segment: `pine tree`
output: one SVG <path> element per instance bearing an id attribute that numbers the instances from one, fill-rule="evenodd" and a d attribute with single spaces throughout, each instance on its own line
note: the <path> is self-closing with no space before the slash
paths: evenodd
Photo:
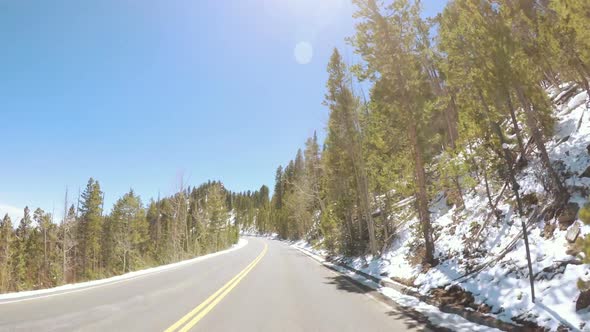
<path id="1" fill-rule="evenodd" d="M 275 176 L 275 183 L 273 196 L 271 202 L 271 217 L 273 228 L 282 238 L 286 238 L 286 229 L 283 216 L 283 206 L 285 193 L 284 190 L 284 185 L 286 177 L 283 170 L 283 166 L 279 166 L 276 171 Z"/>
<path id="2" fill-rule="evenodd" d="M 31 281 L 27 273 L 29 253 L 30 239 L 32 231 L 31 223 L 32 224 L 29 207 L 25 207 L 23 216 L 15 232 L 16 242 L 16 247 L 12 257 L 13 268 L 15 288 L 18 291 L 32 288 Z"/>
<path id="3" fill-rule="evenodd" d="M 203 245 L 205 241 L 206 234 L 205 233 L 204 219 L 202 205 L 203 198 L 201 197 L 200 193 L 197 188 L 193 188 L 190 197 L 188 216 L 188 220 L 191 236 L 192 248 L 191 250 L 193 255 L 198 255 L 204 250 Z"/>
<path id="4" fill-rule="evenodd" d="M 142 261 L 142 253 L 145 252 L 145 247 L 148 236 L 148 226 L 143 207 L 140 198 L 131 190 L 117 201 L 114 206 L 109 218 L 112 230 L 113 246 L 114 255 L 118 260 L 116 271 L 120 273 L 128 272 L 141 267 Z"/>
<path id="5" fill-rule="evenodd" d="M 507 86 L 512 87 L 523 110 L 530 134 L 538 150 L 542 164 L 548 176 L 549 189 L 555 198 L 558 207 L 566 204 L 569 198 L 569 194 L 558 174 L 553 167 L 549 158 L 545 145 L 545 134 L 552 132 L 553 119 L 551 119 L 551 105 L 545 92 L 539 84 L 544 77 L 540 66 L 535 66 L 535 60 L 542 57 L 542 47 L 539 39 L 538 14 L 533 2 L 529 1 L 514 2 L 509 0 L 498 0 L 500 18 L 505 27 L 501 37 L 504 45 L 508 50 L 506 55 L 508 59 L 507 73 L 508 79 Z"/>
<path id="6" fill-rule="evenodd" d="M 7 292 L 13 289 L 13 279 L 12 266 L 13 252 L 15 249 L 15 243 L 14 232 L 11 219 L 7 213 L 0 222 L 0 292 Z"/>
<path id="7" fill-rule="evenodd" d="M 86 279 L 92 279 L 97 277 L 100 272 L 102 232 L 103 232 L 102 226 L 103 220 L 102 213 L 103 195 L 99 183 L 92 178 L 90 178 L 86 187 L 81 196 L 80 203 L 80 223 L 78 231 L 78 241 L 80 248 L 81 263 L 80 266 L 80 275 Z"/>
<path id="8" fill-rule="evenodd" d="M 270 210 L 269 189 L 266 185 L 262 185 L 259 191 L 260 200 L 258 203 L 258 208 L 256 214 L 256 228 L 260 233 L 265 234 L 270 231 Z"/>
<path id="9" fill-rule="evenodd" d="M 555 66 L 559 66 L 560 74 L 565 74 L 565 78 L 580 82 L 584 86 L 590 97 L 590 85 L 588 81 L 590 74 L 590 32 L 586 27 L 588 19 L 590 16 L 590 3 L 585 0 L 553 0 L 548 2 L 556 17 L 554 20 L 547 18 L 546 23 L 554 42 L 552 50 L 555 56 L 558 60 L 554 62 Z"/>
<path id="10" fill-rule="evenodd" d="M 39 283 L 46 287 L 48 287 L 53 284 L 55 280 L 52 275 L 52 263 L 55 240 L 55 225 L 52 223 L 50 214 L 46 213 L 41 209 L 37 208 L 34 213 L 33 218 L 37 225 L 38 233 L 39 236 L 37 246 L 41 249 L 42 255 L 35 257 L 37 262 L 35 268 L 37 271 Z"/>
<path id="11" fill-rule="evenodd" d="M 324 157 L 327 180 L 326 188 L 328 200 L 331 204 L 333 216 L 343 221 L 346 230 L 343 234 L 343 246 L 350 253 L 360 254 L 363 250 L 364 237 L 363 233 L 366 225 L 369 252 L 374 255 L 378 253 L 371 208 L 369 202 L 369 191 L 361 138 L 359 116 L 360 104 L 350 87 L 350 78 L 346 67 L 341 58 L 339 52 L 335 49 L 332 54 L 328 67 L 328 73 L 327 92 L 325 98 L 325 104 L 330 108 L 330 115 Z"/>
<path id="12" fill-rule="evenodd" d="M 210 235 L 209 238 L 211 242 L 211 246 L 212 250 L 217 251 L 229 246 L 232 240 L 230 234 L 233 230 L 228 223 L 229 219 L 229 214 L 227 210 L 224 189 L 221 184 L 215 183 L 209 187 L 207 191 L 206 210 L 206 218 L 208 222 L 208 231 Z"/>
<path id="13" fill-rule="evenodd" d="M 397 0 L 383 9 L 373 0 L 355 0 L 358 10 L 354 16 L 360 20 L 356 27 L 357 31 L 356 37 L 351 41 L 367 64 L 361 73 L 360 78 L 369 78 L 375 81 L 380 80 L 387 90 L 385 103 L 400 127 L 406 129 L 404 135 L 410 149 L 412 160 L 418 211 L 425 247 L 425 262 L 435 265 L 432 230 L 428 208 L 428 199 L 423 136 L 426 131 L 422 127 L 429 122 L 430 109 L 434 100 L 428 69 L 425 65 L 427 59 L 428 45 L 424 31 L 424 23 L 420 17 L 420 6 L 418 1 Z"/>

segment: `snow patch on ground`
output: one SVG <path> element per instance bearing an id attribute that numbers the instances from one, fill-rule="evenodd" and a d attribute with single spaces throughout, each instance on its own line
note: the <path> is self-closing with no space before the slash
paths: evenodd
<path id="1" fill-rule="evenodd" d="M 36 298 L 40 296 L 50 296 L 68 292 L 76 290 L 82 290 L 88 288 L 93 288 L 102 285 L 116 283 L 129 280 L 148 275 L 158 273 L 194 263 L 228 253 L 242 248 L 248 244 L 247 239 L 240 239 L 237 244 L 225 250 L 174 263 L 155 267 L 137 271 L 131 272 L 121 275 L 108 278 L 84 282 L 64 285 L 52 288 L 28 291 L 0 294 L 0 301 L 0 305 L 4 303 L 8 303 L 31 297 Z"/>
<path id="2" fill-rule="evenodd" d="M 489 210 L 484 184 L 479 184 L 473 192 L 464 196 L 465 209 L 460 211 L 447 205 L 445 199 L 439 195 L 430 206 L 432 224 L 438 237 L 435 242 L 435 255 L 441 263 L 425 272 L 417 262 L 412 263 L 411 256 L 415 253 L 418 224 L 418 218 L 400 214 L 395 216 L 397 220 L 407 220 L 399 225 L 397 236 L 391 244 L 388 251 L 375 260 L 370 256 L 353 258 L 337 257 L 335 258 L 358 270 L 379 278 L 388 277 L 411 281 L 416 291 L 426 295 L 435 288 L 457 285 L 474 295 L 476 304 L 484 303 L 491 307 L 491 314 L 504 321 L 513 322 L 513 318 L 528 320 L 554 331 L 561 325 L 576 331 L 590 331 L 590 310 L 575 312 L 575 302 L 579 294 L 577 282 L 580 277 L 590 280 L 590 264 L 561 264 L 578 258 L 565 254 L 570 245 L 565 238 L 566 232 L 556 229 L 552 237 L 545 238 L 543 232 L 544 222 L 535 223 L 529 226 L 529 239 L 535 279 L 536 303 L 531 303 L 529 279 L 524 242 L 520 233 L 522 229 L 521 220 L 517 213 L 511 189 L 507 188 L 497 208 L 501 213 L 500 223 L 493 215 L 484 226 Z M 567 179 L 565 183 L 572 196 L 569 202 L 577 202 L 581 208 L 589 198 L 582 193 L 590 191 L 590 178 L 579 177 L 590 164 L 590 155 L 587 148 L 590 144 L 590 112 L 585 103 L 588 98 L 586 92 L 580 92 L 556 108 L 554 115 L 557 119 L 553 139 L 546 142 L 548 153 L 558 172 Z M 540 202 L 546 201 L 542 180 L 545 175 L 538 156 L 535 152 L 527 167 L 518 174 L 517 179 L 521 187 L 521 196 L 536 196 Z M 517 243 L 503 258 L 467 278 L 462 277 L 482 264 L 499 255 L 513 240 Z M 313 251 L 318 255 L 327 255 L 326 251 L 320 251 L 301 240 L 295 246 Z M 415 298 L 409 299 L 393 295 L 399 301 L 406 301 L 412 306 L 422 307 Z M 494 200 L 500 192 L 502 184 L 494 183 L 491 188 Z M 581 230 L 579 237 L 590 234 L 590 226 L 585 226 L 578 220 Z M 549 93 L 554 96 L 561 96 L 569 86 L 565 85 Z M 537 207 L 532 204 L 526 207 L 530 212 Z M 480 239 L 474 239 L 478 233 Z M 475 240 L 477 245 L 470 245 Z"/>
<path id="3" fill-rule="evenodd" d="M 557 268 L 561 262 L 576 259 L 566 253 L 569 244 L 565 238 L 566 232 L 556 229 L 553 237 L 546 239 L 543 235 L 544 222 L 530 226 L 529 239 L 535 279 L 536 303 L 531 303 L 529 279 L 524 242 L 518 235 L 522 229 L 520 218 L 515 210 L 514 203 L 504 199 L 497 205 L 503 216 L 500 224 L 492 217 L 482 234 L 483 242 L 468 256 L 464 251 L 483 223 L 489 209 L 482 184 L 475 192 L 465 197 L 466 209 L 457 214 L 454 208 L 438 205 L 431 206 L 433 226 L 441 231 L 436 243 L 436 254 L 442 262 L 438 266 L 418 275 L 413 284 L 424 295 L 434 288 L 457 284 L 474 295 L 476 303 L 485 303 L 492 307 L 492 314 L 509 323 L 516 317 L 534 322 L 555 331 L 562 324 L 574 330 L 590 331 L 590 312 L 575 312 L 575 302 L 578 296 L 577 279 L 590 275 L 590 264 L 576 265 L 571 264 Z M 587 98 L 586 91 L 573 97 L 562 110 L 557 110 L 556 138 L 546 144 L 551 159 L 562 164 L 561 174 L 571 174 L 566 183 L 573 195 L 569 202 L 577 202 L 581 207 L 587 199 L 574 190 L 573 186 L 590 188 L 590 178 L 579 178 L 580 174 L 590 165 L 590 157 L 586 148 L 590 143 L 590 112 L 585 105 Z M 544 190 L 540 180 L 541 168 L 540 161 L 536 157 L 518 176 L 518 181 L 522 188 L 521 195 L 533 194 L 543 201 Z M 515 248 L 499 261 L 487 267 L 467 280 L 457 280 L 476 266 L 499 254 L 513 238 L 519 238 Z M 415 272 L 410 269 L 400 269 L 391 265 L 387 275 L 407 278 Z M 582 226 L 580 237 L 590 233 L 590 226 Z M 407 247 L 411 245 L 410 239 L 401 244 Z M 578 123 L 583 114 L 584 118 L 578 131 Z M 501 188 L 494 188 L 494 193 L 498 193 Z M 404 252 L 398 248 L 396 254 Z M 552 272 L 543 272 L 545 268 Z"/>

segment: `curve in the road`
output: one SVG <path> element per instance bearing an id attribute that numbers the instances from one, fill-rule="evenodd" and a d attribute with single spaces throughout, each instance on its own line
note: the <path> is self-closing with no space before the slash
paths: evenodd
<path id="1" fill-rule="evenodd" d="M 13 293 L 0 294 L 0 305 L 40 299 L 56 296 L 86 291 L 92 289 L 104 286 L 116 284 L 133 280 L 139 278 L 156 274 L 208 259 L 240 249 L 247 245 L 248 241 L 244 239 L 240 239 L 238 243 L 227 249 L 178 262 L 154 267 L 128 273 L 107 278 L 66 285 L 50 288 L 28 291 L 17 292 Z"/>
<path id="2" fill-rule="evenodd" d="M 259 262 L 265 255 L 268 249 L 268 246 L 265 242 L 263 251 L 244 269 L 208 298 L 174 324 L 164 331 L 167 332 L 173 332 L 186 323 L 179 331 L 180 332 L 184 332 L 188 331 L 193 327 L 223 299 Z M 187 324 L 186 322 L 190 319 L 190 320 Z"/>

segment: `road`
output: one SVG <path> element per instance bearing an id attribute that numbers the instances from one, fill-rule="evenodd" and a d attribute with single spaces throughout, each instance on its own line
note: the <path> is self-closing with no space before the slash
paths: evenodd
<path id="1" fill-rule="evenodd" d="M 44 297 L 35 297 L 16 302 L 0 302 L 0 331 L 231 331 L 415 331 L 430 330 L 424 319 L 415 313 L 377 299 L 376 294 L 327 268 L 295 249 L 279 241 L 250 237 L 248 245 L 238 250 L 155 274 L 148 275 L 126 281 Z"/>

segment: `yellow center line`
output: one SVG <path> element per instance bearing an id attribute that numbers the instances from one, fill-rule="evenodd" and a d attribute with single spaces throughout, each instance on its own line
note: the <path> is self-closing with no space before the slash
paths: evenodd
<path id="1" fill-rule="evenodd" d="M 268 248 L 267 244 L 264 244 L 264 249 L 249 265 L 213 294 L 203 302 L 167 329 L 164 332 L 170 332 L 174 331 L 184 324 L 190 319 L 193 318 L 179 332 L 187 331 L 195 325 L 209 312 L 245 277 L 258 263 L 266 253 Z"/>

